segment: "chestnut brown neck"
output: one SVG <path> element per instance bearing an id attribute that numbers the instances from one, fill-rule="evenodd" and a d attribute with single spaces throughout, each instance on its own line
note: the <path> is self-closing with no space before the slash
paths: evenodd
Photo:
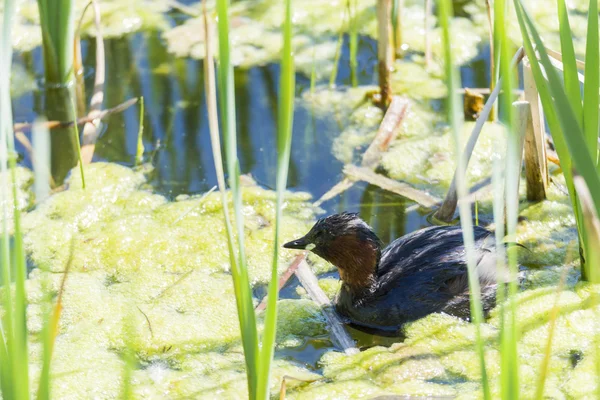
<path id="1" fill-rule="evenodd" d="M 353 291 L 361 291 L 371 288 L 376 282 L 376 273 L 380 258 L 381 251 L 380 246 L 372 241 L 362 240 L 354 235 L 346 235 L 338 237 L 330 243 L 325 254 L 320 255 L 338 268 L 341 280 L 346 285 Z"/>

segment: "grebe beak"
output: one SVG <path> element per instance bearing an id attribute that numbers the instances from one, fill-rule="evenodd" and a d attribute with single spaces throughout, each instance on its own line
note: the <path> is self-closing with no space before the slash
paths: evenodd
<path id="1" fill-rule="evenodd" d="M 309 240 L 308 240 L 304 237 L 302 237 L 302 238 L 288 242 L 283 245 L 284 248 L 293 249 L 297 249 L 304 250 L 311 244 Z"/>

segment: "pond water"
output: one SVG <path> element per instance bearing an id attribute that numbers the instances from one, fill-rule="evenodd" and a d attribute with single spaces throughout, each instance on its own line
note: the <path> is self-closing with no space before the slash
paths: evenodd
<path id="1" fill-rule="evenodd" d="M 216 184 L 206 113 L 202 61 L 187 57 L 176 57 L 169 50 L 167 40 L 160 31 L 149 30 L 106 39 L 106 84 L 104 108 L 111 108 L 133 97 L 145 96 L 144 159 L 154 167 L 148 178 L 153 191 L 171 200 L 204 193 Z M 413 328 L 406 347 L 395 345 L 389 351 L 373 349 L 354 365 L 345 365 L 331 354 L 332 346 L 326 331 L 315 329 L 293 346 L 282 346 L 276 357 L 296 361 L 312 372 L 318 372 L 335 381 L 353 380 L 349 388 L 365 395 L 387 394 L 389 389 L 396 393 L 455 395 L 463 389 L 472 395 L 477 389 L 475 373 L 469 365 L 463 370 L 451 366 L 460 356 L 435 343 L 446 340 L 462 343 L 455 332 L 462 332 L 466 338 L 473 333 L 461 322 L 435 318 Z M 317 199 L 343 178 L 342 170 L 345 162 L 356 160 L 369 141 L 345 145 L 350 155 L 350 161 L 334 151 L 349 124 L 336 111 L 336 105 L 320 107 L 306 100 L 311 84 L 310 76 L 304 70 L 297 73 L 296 104 L 288 188 L 296 192 L 307 192 Z M 275 148 L 279 66 L 274 62 L 235 70 L 238 151 L 242 174 L 251 174 L 260 187 L 274 189 L 276 159 Z M 408 200 L 366 183 L 357 183 L 350 190 L 322 204 L 322 211 L 327 214 L 344 211 L 355 211 L 372 226 L 379 237 L 386 243 L 405 234 L 429 225 L 428 216 Z M 123 112 L 111 115 L 103 121 L 103 131 L 96 146 L 94 161 L 104 161 L 134 167 L 139 122 L 139 106 L 135 105 Z M 37 83 L 38 90 L 27 91 L 13 98 L 15 122 L 32 121 L 37 115 L 44 115 L 43 66 L 41 51 L 37 46 L 31 51 L 15 53 L 15 64 Z M 469 57 L 461 67 L 462 84 L 466 87 L 486 87 L 489 82 L 489 47 L 483 40 L 474 45 L 476 55 Z M 361 86 L 377 84 L 377 42 L 366 34 L 359 36 L 357 82 Z M 397 382 L 382 370 L 381 378 L 371 376 L 371 363 L 382 368 L 379 359 L 406 357 L 406 370 L 412 368 L 422 391 L 403 385 L 412 379 L 409 371 L 399 390 L 394 386 Z M 556 285 L 558 274 L 555 259 L 564 258 L 567 241 L 560 247 L 540 247 L 529 260 L 533 264 L 546 267 L 534 279 Z M 523 210 L 533 222 L 540 215 L 548 216 L 553 210 L 559 210 L 562 223 L 572 239 L 572 222 L 565 196 L 555 195 L 549 204 Z M 426 96 L 418 105 L 424 109 L 420 123 L 428 129 L 443 131 L 443 96 Z M 86 36 L 82 43 L 86 100 L 88 104 L 94 86 L 95 40 Z M 159 371 L 149 373 L 156 385 L 155 375 L 175 371 L 188 371 L 198 360 L 157 361 L 148 355 L 142 368 Z M 352 85 L 348 35 L 343 38 L 336 82 L 337 90 L 343 93 Z M 372 336 L 351 330 L 360 347 L 391 346 L 401 340 Z M 449 177 L 433 175 L 414 177 L 416 184 L 442 194 Z M 295 277 L 281 292 L 282 299 L 299 299 L 303 297 Z M 522 238 L 536 243 L 542 233 L 533 223 L 523 229 Z M 171 25 L 184 25 L 189 18 L 176 10 L 169 10 L 167 19 Z M 384 160 L 384 168 L 395 178 L 404 160 Z M 215 354 L 207 353 L 213 364 L 239 367 L 239 360 L 217 360 Z M 332 384 L 324 398 L 343 398 L 344 390 Z M 468 2 L 455 2 L 457 14 L 468 16 Z M 428 343 L 435 348 L 435 361 L 421 356 Z M 325 74 L 317 79 L 317 90 L 324 90 L 330 78 Z M 569 299 L 574 304 L 581 304 L 589 294 L 584 291 Z M 406 55 L 409 64 L 420 64 L 419 51 Z M 335 271 L 320 275 L 325 280 L 335 281 L 338 277 Z M 24 166 L 31 167 L 29 155 L 20 147 Z M 417 98 L 421 97 L 416 85 L 404 94 Z M 257 298 L 264 294 L 264 282 L 255 286 Z M 416 146 L 420 149 L 419 127 L 413 127 Z M 443 326 L 448 337 L 436 337 L 437 327 Z M 540 260 L 539 254 L 556 254 L 552 261 Z M 435 151 L 435 156 L 451 152 L 450 148 Z M 489 205 L 483 204 L 482 213 L 489 217 Z M 491 322 L 488 334 L 492 336 L 497 322 Z M 468 360 L 473 353 L 461 348 Z M 574 344 L 578 352 L 588 346 Z M 157 199 L 157 211 L 165 206 Z M 426 358 L 422 364 L 410 364 Z M 411 135 L 406 143 L 413 143 Z M 575 285 L 576 277 L 569 282 Z M 115 282 L 120 283 L 117 273 Z"/>
<path id="2" fill-rule="evenodd" d="M 165 42 L 159 32 L 143 32 L 106 40 L 106 86 L 104 108 L 111 108 L 135 97 L 145 96 L 144 136 L 145 158 L 155 166 L 151 181 L 156 192 L 174 198 L 181 194 L 189 195 L 206 192 L 216 184 L 205 105 L 202 61 L 177 58 L 168 53 Z M 249 173 L 262 186 L 274 189 L 276 158 L 275 147 L 279 68 L 276 63 L 235 72 L 238 150 L 242 173 Z M 310 192 L 317 199 L 342 178 L 343 163 L 332 155 L 332 143 L 342 130 L 333 113 L 315 113 L 311 106 L 298 102 L 294 117 L 294 133 L 288 185 L 290 189 Z M 427 225 L 426 218 L 415 211 L 405 215 L 404 209 L 412 203 L 371 185 L 359 183 L 350 190 L 322 205 L 326 213 L 349 211 L 359 212 L 386 241 Z M 122 112 L 108 116 L 102 123 L 102 132 L 96 147 L 94 161 L 107 161 L 133 166 L 136 152 L 139 117 L 139 106 L 135 105 Z M 362 36 L 359 40 L 358 67 L 358 85 L 372 85 L 377 83 L 376 66 L 376 41 Z M 13 98 L 15 122 L 32 121 L 38 115 L 44 115 L 43 102 L 44 91 L 39 89 Z M 489 78 L 488 47 L 483 45 L 479 56 L 461 68 L 461 77 L 466 87 L 485 87 Z M 43 66 L 40 47 L 31 52 L 15 54 L 15 62 L 23 66 L 37 82 L 39 87 L 43 85 Z M 94 85 L 95 59 L 95 39 L 82 40 L 86 95 L 88 104 Z M 348 41 L 346 35 L 341 48 L 336 86 L 351 86 Z M 309 90 L 310 78 L 297 73 L 297 95 Z M 26 166 L 31 167 L 31 159 L 21 145 L 19 149 Z M 317 83 L 325 86 L 328 78 Z"/>

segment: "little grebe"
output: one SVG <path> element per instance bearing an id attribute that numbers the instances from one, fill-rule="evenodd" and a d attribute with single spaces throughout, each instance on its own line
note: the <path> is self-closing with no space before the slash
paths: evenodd
<path id="1" fill-rule="evenodd" d="M 398 335 L 402 325 L 435 312 L 442 312 L 463 318 L 470 318 L 470 307 L 466 258 L 461 228 L 454 226 L 435 226 L 422 229 L 397 239 L 382 251 L 383 244 L 370 227 L 355 213 L 344 213 L 326 217 L 318 221 L 304 237 L 284 244 L 284 248 L 309 250 L 335 265 L 338 269 L 343 284 L 336 298 L 336 309 L 352 326 L 367 332 L 391 336 Z M 494 239 L 490 231 L 476 226 L 474 232 L 477 268 L 481 287 L 483 307 L 486 312 L 494 305 L 496 285 L 496 263 Z"/>

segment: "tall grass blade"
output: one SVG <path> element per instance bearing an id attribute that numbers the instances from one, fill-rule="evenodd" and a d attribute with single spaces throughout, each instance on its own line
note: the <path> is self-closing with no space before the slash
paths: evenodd
<path id="1" fill-rule="evenodd" d="M 598 167 L 598 154 L 599 108 L 600 72 L 600 44 L 598 20 L 598 4 L 596 0 L 589 0 L 588 20 L 585 61 L 586 65 L 585 70 L 584 93 L 583 104 L 583 127 L 586 143 L 593 160 Z"/>
<path id="2" fill-rule="evenodd" d="M 543 42 L 526 10 L 520 0 L 514 0 L 520 25 L 524 40 L 529 42 L 527 46 L 532 52 L 530 56 L 533 65 L 541 63 L 547 75 L 547 82 L 550 92 L 544 91 L 547 96 L 546 103 L 554 104 L 557 118 L 561 128 L 558 132 L 552 132 L 557 136 L 563 136 L 571 154 L 577 156 L 572 158 L 578 172 L 584 179 L 588 187 L 596 209 L 600 209 L 600 178 L 596 170 L 595 164 L 587 148 L 581 127 L 577 120 L 566 93 L 544 47 Z M 541 86 L 546 85 L 540 68 L 534 68 L 534 76 L 539 89 L 542 96 Z M 535 57 L 529 37 L 529 33 L 533 38 L 540 57 L 539 62 Z"/>
<path id="3" fill-rule="evenodd" d="M 573 181 L 573 161 L 571 155 L 571 150 L 567 141 L 566 132 L 570 132 L 570 129 L 563 131 L 564 125 L 559 118 L 559 107 L 555 106 L 552 90 L 549 86 L 541 65 L 537 58 L 537 54 L 529 35 L 525 19 L 526 13 L 521 3 L 514 0 L 517 18 L 523 38 L 523 42 L 526 53 L 530 61 L 531 70 L 534 78 L 549 128 L 552 133 L 554 144 L 561 163 L 561 168 L 563 172 L 578 227 L 580 243 L 585 252 L 587 248 L 584 223 L 581 213 L 579 201 L 575 189 Z M 555 82 L 560 85 L 557 75 L 552 66 L 546 63 L 544 66 L 547 74 L 552 74 Z M 582 274 L 585 278 L 585 264 L 582 258 Z M 539 50 L 545 52 L 543 45 Z M 541 43 L 538 35 L 537 43 Z M 545 61 L 549 61 L 548 56 Z M 569 101 L 564 99 L 565 93 L 562 100 Z"/>
<path id="4" fill-rule="evenodd" d="M 448 0 L 440 0 L 438 7 L 440 24 L 442 29 L 442 36 L 444 52 L 445 69 L 448 89 L 448 101 L 449 117 L 454 137 L 458 171 L 457 182 L 457 189 L 459 200 L 459 210 L 467 258 L 470 296 L 471 304 L 471 314 L 476 330 L 476 348 L 479 358 L 482 381 L 483 394 L 485 399 L 491 398 L 485 363 L 484 345 L 481 334 L 481 323 L 483 319 L 483 315 L 480 294 L 480 287 L 478 275 L 475 269 L 473 223 L 471 215 L 470 204 L 466 201 L 467 193 L 465 174 L 465 159 L 461 143 L 462 119 L 461 103 L 458 97 L 457 90 L 460 86 L 458 72 L 453 63 L 450 36 L 450 22 L 452 18 L 452 3 Z"/>
<path id="5" fill-rule="evenodd" d="M 75 15 L 74 0 L 37 0 L 38 5 L 42 35 L 44 57 L 44 66 L 46 78 L 50 84 L 68 84 L 73 78 L 73 68 L 74 50 L 73 51 L 75 25 L 74 26 Z"/>
<path id="6" fill-rule="evenodd" d="M 137 141 L 135 161 L 135 165 L 137 166 L 141 164 L 143 160 L 143 155 L 145 150 L 143 142 L 144 120 L 144 97 L 141 95 L 140 100 L 139 126 Z"/>
<path id="7" fill-rule="evenodd" d="M 493 29 L 492 34 L 493 40 L 491 45 L 492 57 L 491 63 L 492 67 L 491 72 L 491 83 L 490 87 L 493 87 L 500 77 L 500 64 L 502 39 L 499 34 L 501 31 L 496 27 L 499 27 L 501 22 L 505 20 L 507 5 L 505 0 L 495 0 L 493 3 Z M 496 121 L 498 117 L 498 107 L 493 107 L 491 119 Z"/>
<path id="8" fill-rule="evenodd" d="M 15 294 L 12 332 L 12 336 L 4 336 L 9 344 L 7 355 L 11 361 L 12 383 L 13 387 L 11 391 L 15 398 L 29 398 L 29 368 L 28 335 L 26 319 L 26 294 L 25 290 L 26 268 L 21 229 L 21 217 L 18 205 L 18 193 L 16 171 L 16 164 L 17 156 L 14 145 L 14 134 L 12 128 L 12 116 L 10 94 L 10 81 L 12 53 L 11 38 L 12 17 L 15 11 L 13 1 L 5 1 L 4 17 L 0 58 L 2 57 L 0 76 L 0 120 L 0 133 L 2 166 L 0 172 L 6 180 L 6 160 L 10 171 L 11 180 L 14 228 L 13 234 L 14 244 L 14 255 L 10 256 L 7 219 L 3 220 L 4 227 L 3 244 L 4 255 L 3 264 L 4 269 L 10 268 L 11 260 L 14 260 L 15 282 Z M 4 282 L 5 290 L 10 287 L 10 280 Z M 3 305 L 11 308 L 10 301 Z M 1 187 L 7 188 L 8 184 Z"/>
<path id="9" fill-rule="evenodd" d="M 258 379 L 257 398 L 265 400 L 269 398 L 269 391 L 270 375 L 275 343 L 277 322 L 278 275 L 279 239 L 285 190 L 287 181 L 291 147 L 295 90 L 295 72 L 292 45 L 292 21 L 291 0 L 285 0 L 285 20 L 283 28 L 283 47 L 281 61 L 281 68 L 278 115 L 278 125 L 277 148 L 278 159 L 277 164 L 277 180 L 276 184 L 277 192 L 275 231 L 271 277 L 268 289 L 268 300 L 264 330 L 261 348 Z"/>
<path id="10" fill-rule="evenodd" d="M 50 148 L 49 137 L 50 133 L 45 123 L 45 119 L 39 119 L 34 122 L 32 130 L 33 142 L 33 162 L 35 179 L 34 181 L 36 201 L 39 203 L 48 197 L 50 189 Z M 44 312 L 44 324 L 41 337 L 43 350 L 42 367 L 38 387 L 37 398 L 45 400 L 50 398 L 50 366 L 53 342 L 56 332 L 52 335 L 51 330 L 52 322 L 51 298 L 48 285 L 47 283 L 42 287 L 42 291 L 46 294 L 46 302 L 47 306 Z M 57 303 L 58 308 L 63 294 L 59 293 L 59 299 Z"/>
<path id="11" fill-rule="evenodd" d="M 511 93 L 514 86 L 514 74 L 509 61 L 512 53 L 511 44 L 506 31 L 506 11 L 509 5 L 503 0 L 502 4 L 497 7 L 494 25 L 495 49 L 498 59 L 497 70 L 502 78 L 502 86 L 503 94 L 500 99 L 498 110 L 502 107 L 502 114 L 507 140 L 505 179 L 506 218 L 506 232 L 510 241 L 515 243 L 518 212 L 519 195 L 518 191 L 521 168 L 521 159 L 522 149 L 514 127 L 515 127 Z M 517 399 L 519 394 L 519 368 L 517 348 L 518 336 L 516 319 L 517 315 L 515 297 L 517 290 L 517 275 L 518 269 L 515 251 L 508 252 L 509 288 L 508 307 L 502 302 L 501 307 L 501 321 L 500 342 L 501 366 L 500 375 L 501 383 L 500 388 L 502 399 Z M 505 289 L 504 284 L 499 284 L 502 298 Z M 500 254 L 504 255 L 504 251 L 500 249 Z M 498 223 L 503 224 L 503 220 Z"/>
<path id="12" fill-rule="evenodd" d="M 125 347 L 123 355 L 124 362 L 122 375 L 121 390 L 120 400 L 128 400 L 134 397 L 133 392 L 132 377 L 135 364 L 135 354 L 133 348 L 133 335 L 135 335 L 135 329 L 132 322 L 134 319 L 132 315 L 131 317 L 126 319 L 123 324 L 123 336 L 125 339 Z"/>
<path id="13" fill-rule="evenodd" d="M 66 265 L 54 308 L 48 315 L 43 331 L 43 354 L 42 371 L 40 377 L 38 393 L 38 399 L 46 400 L 51 398 L 50 393 L 50 371 L 51 361 L 54 349 L 55 340 L 58 333 L 60 317 L 62 313 L 63 305 L 63 296 L 68 275 L 72 265 L 76 241 L 72 240 L 70 246 L 69 258 Z"/>
<path id="14" fill-rule="evenodd" d="M 600 222 L 598 218 L 598 209 L 594 207 L 588 186 L 580 176 L 575 176 L 574 183 L 577 191 L 580 195 L 579 197 L 582 207 L 582 212 L 586 226 L 586 230 L 591 243 L 600 243 Z M 595 252 L 590 252 L 592 257 L 586 261 L 591 268 L 590 269 L 589 280 L 593 283 L 600 283 L 600 251 L 593 251 Z"/>
<path id="15" fill-rule="evenodd" d="M 494 230 L 497 262 L 496 269 L 497 273 L 496 278 L 499 283 L 502 276 L 501 271 L 506 271 L 506 252 L 504 243 L 505 233 L 505 203 L 504 199 L 505 193 L 505 185 L 504 172 L 500 157 L 493 158 L 492 183 L 494 189 L 493 200 L 493 214 L 495 226 Z M 503 337 L 506 328 L 505 313 L 505 300 L 506 294 L 505 285 L 498 285 L 496 296 L 496 303 L 500 310 L 499 315 L 500 343 L 502 343 Z M 500 373 L 501 385 L 505 384 L 504 380 L 507 375 L 503 370 L 503 364 L 501 359 L 501 369 Z M 497 142 L 501 141 L 497 138 Z"/>
<path id="16" fill-rule="evenodd" d="M 13 134 L 12 127 L 12 112 L 10 94 L 10 81 L 12 52 L 11 37 L 12 19 L 15 12 L 15 2 L 10 0 L 4 0 L 3 18 L 0 47 L 0 177 L 2 190 L 0 190 L 0 203 L 4 205 L 2 209 L 2 232 L 0 253 L 2 274 L 3 294 L 2 304 L 4 312 L 1 331 L 3 340 L 0 344 L 0 370 L 2 398 L 14 398 L 18 395 L 14 375 L 22 372 L 17 370 L 18 365 L 15 365 L 14 320 L 14 307 L 11 294 L 11 261 L 10 236 L 8 223 L 9 219 L 9 190 L 5 190 L 9 187 L 9 155 L 9 141 Z"/>
<path id="17" fill-rule="evenodd" d="M 585 223 L 586 233 L 591 243 L 600 243 L 600 221 L 598 217 L 598 209 L 594 207 L 590 194 L 589 189 L 585 182 L 580 176 L 575 176 L 575 182 L 576 190 L 580 195 L 581 205 Z M 595 311 L 594 334 L 593 341 L 595 349 L 596 396 L 600 396 L 600 328 L 600 313 L 596 306 Z M 588 277 L 591 282 L 597 284 L 600 280 L 600 253 L 595 247 L 594 250 L 589 252 L 589 257 L 587 260 L 589 274 Z M 597 304 L 598 300 L 598 293 L 592 290 L 592 298 L 593 304 Z"/>
<path id="18" fill-rule="evenodd" d="M 573 35 L 570 26 L 567 8 L 564 0 L 557 0 L 559 25 L 559 29 L 561 48 L 561 53 L 563 54 L 564 76 L 564 83 L 566 94 L 575 114 L 575 118 L 581 126 L 582 112 L 580 87 L 576 62 L 575 52 L 572 39 Z"/>
<path id="19" fill-rule="evenodd" d="M 223 125 L 225 134 L 226 160 L 230 187 L 233 199 L 233 203 L 237 233 L 237 244 L 238 250 L 237 259 L 234 250 L 234 236 L 228 220 L 227 209 L 224 203 L 224 209 L 228 233 L 230 258 L 239 319 L 245 358 L 249 393 L 250 398 L 256 398 L 258 362 L 258 336 L 256 326 L 256 320 L 252 300 L 252 294 L 247 271 L 244 241 L 244 228 L 241 192 L 239 186 L 239 163 L 237 157 L 237 146 L 235 120 L 236 116 L 235 107 L 233 72 L 233 67 L 230 62 L 228 0 L 217 0 L 219 48 L 219 73 L 218 77 L 221 108 L 221 121 Z M 214 130 L 215 121 L 210 132 L 219 132 Z M 213 139 L 213 150 L 215 151 L 216 144 Z M 223 167 L 216 166 L 218 172 Z M 225 188 L 219 184 L 221 191 Z M 205 26 L 209 26 L 206 21 Z"/>

